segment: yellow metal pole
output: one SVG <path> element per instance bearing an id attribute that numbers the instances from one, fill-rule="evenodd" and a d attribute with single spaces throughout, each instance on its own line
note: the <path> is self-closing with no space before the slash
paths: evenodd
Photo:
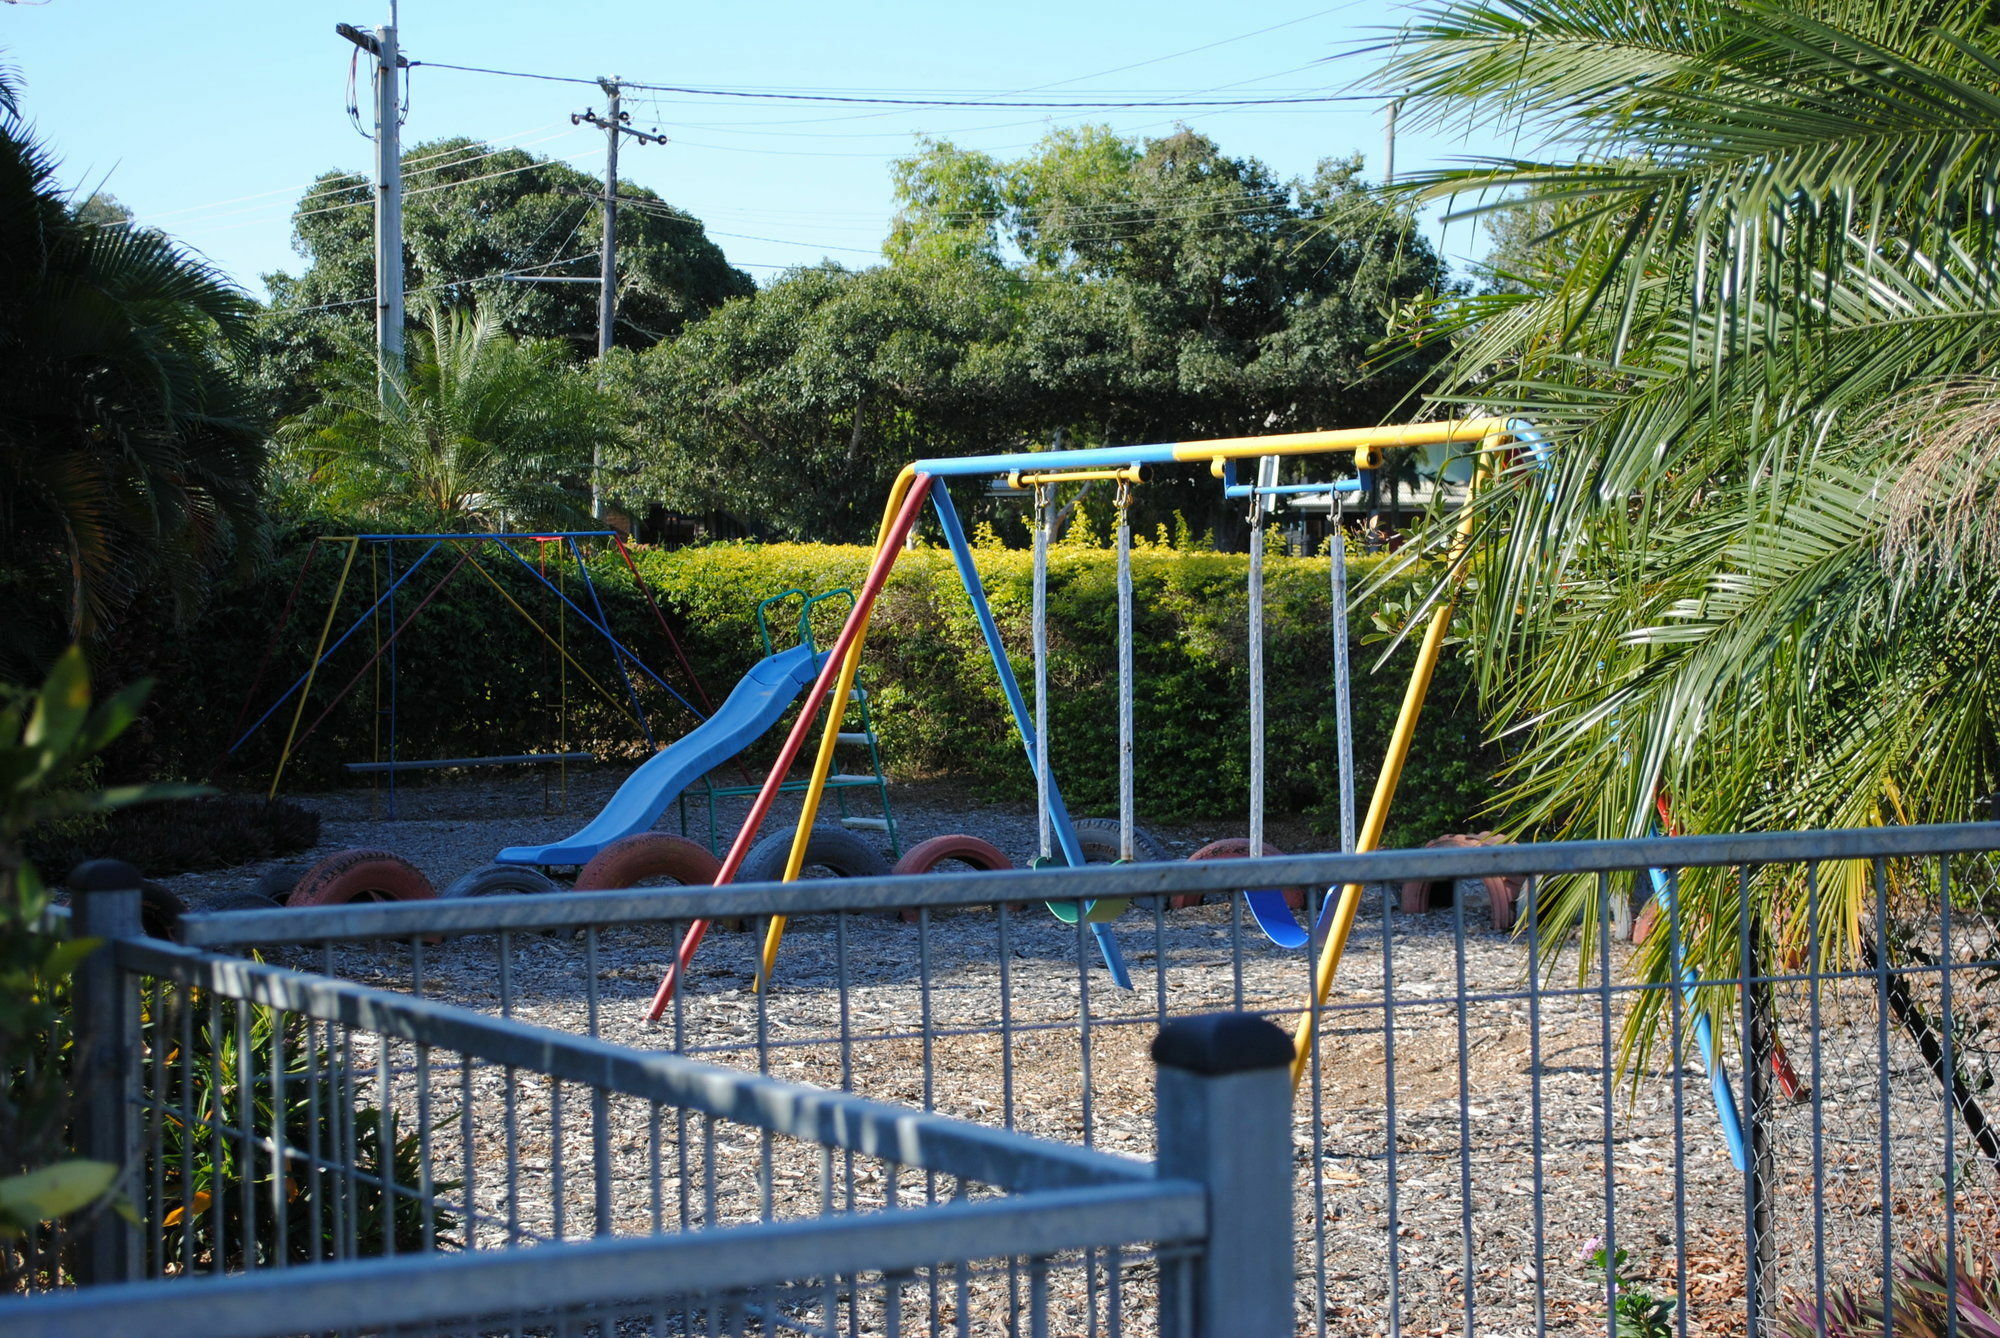
<path id="1" fill-rule="evenodd" d="M 1385 830 L 1387 817 L 1455 608 L 1462 573 L 1452 576 L 1452 588 L 1434 611 L 1410 677 L 1387 752 L 1356 847 L 1357 852 L 1376 849 Z M 1362 891 L 1360 883 L 1344 885 L 1335 918 L 1316 967 L 1314 1002 L 1303 1012 L 1295 1034 L 1291 1077 L 1295 1091 L 1303 1077 L 1313 1044 L 1318 1011 L 1325 1006 L 1358 910 Z M 1473 477 L 1448 560 L 1455 565 L 1462 559 L 1471 537 L 1475 518 L 1473 503 L 1487 466 L 1483 458 Z M 1481 442 L 1482 453 L 1499 445 L 1500 433 L 1492 432 Z"/>
<path id="2" fill-rule="evenodd" d="M 1484 451 L 1503 439 L 1507 429 L 1507 418 L 1487 417 L 1388 427 L 1327 430 L 1177 443 L 1172 453 L 1177 461 L 1208 461 L 1215 476 L 1221 477 L 1225 461 L 1273 455 L 1309 455 L 1375 447 L 1390 448 L 1480 441 Z"/>
<path id="3" fill-rule="evenodd" d="M 874 606 L 856 611 L 863 621 L 844 659 L 828 705 L 825 724 L 784 872 L 780 881 L 793 882 L 801 872 L 816 817 L 831 768 L 846 705 L 856 678 Z M 916 476 L 913 469 L 906 466 L 894 482 L 878 531 L 870 565 L 878 558 Z M 755 988 L 762 989 L 772 974 L 788 917 L 775 915 L 768 926 Z"/>
<path id="4" fill-rule="evenodd" d="M 359 537 L 349 537 L 348 550 L 333 596 L 330 601 L 305 682 L 299 694 L 297 705 L 267 793 L 267 798 L 275 798 L 285 768 L 289 758 L 308 697 L 360 543 Z"/>

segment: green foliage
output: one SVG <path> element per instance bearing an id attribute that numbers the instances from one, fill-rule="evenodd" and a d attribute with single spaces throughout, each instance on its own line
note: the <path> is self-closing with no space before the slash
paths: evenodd
<path id="1" fill-rule="evenodd" d="M 84 654 L 74 647 L 61 657 L 38 692 L 0 687 L 0 1293 L 34 1280 L 54 1280 L 67 1228 L 79 1214 L 102 1211 L 117 1167 L 71 1157 L 70 1137 L 78 1096 L 73 1079 L 76 1044 L 68 1001 L 69 978 L 96 941 L 57 936 L 44 927 L 49 901 L 37 871 L 22 855 L 21 843 L 38 825 L 184 792 L 180 787 L 133 787 L 105 792 L 85 782 L 90 760 L 130 725 L 148 688 L 138 683 L 93 708 Z"/>
<path id="2" fill-rule="evenodd" d="M 1585 1259 L 1588 1265 L 1602 1273 L 1615 1299 L 1612 1308 L 1614 1338 L 1671 1338 L 1675 1331 L 1673 1316 L 1678 1300 L 1672 1297 L 1655 1297 L 1626 1269 L 1630 1254 L 1621 1247 L 1608 1259 L 1606 1249 L 1600 1245 Z"/>
<path id="3" fill-rule="evenodd" d="M 514 337 L 559 340 L 577 357 L 595 350 L 598 292 L 585 284 L 514 283 L 494 276 L 510 273 L 578 277 L 596 274 L 601 235 L 598 178 L 519 148 L 498 150 L 468 137 L 450 137 L 412 146 L 404 154 L 406 283 L 409 291 L 455 306 L 477 304 Z M 311 404 L 315 368 L 373 330 L 373 244 L 369 186 L 356 172 L 325 172 L 303 198 L 294 219 L 294 245 L 308 261 L 303 275 L 266 275 L 274 299 L 258 328 L 257 379 L 278 414 L 298 414 Z M 620 304 L 616 343 L 639 348 L 671 336 L 721 303 L 755 290 L 749 276 L 731 267 L 697 220 L 643 187 L 621 181 L 618 220 Z"/>
<path id="4" fill-rule="evenodd" d="M 1961 1259 L 1955 1270 L 1947 1270 L 1945 1253 L 1940 1249 L 1926 1256 L 1896 1264 L 1886 1316 L 1880 1283 L 1871 1279 L 1858 1285 L 1835 1286 L 1825 1298 L 1799 1301 L 1783 1319 L 1785 1338 L 1939 1338 L 1955 1333 L 1963 1338 L 2000 1338 L 2000 1283 L 1993 1260 Z"/>
<path id="5" fill-rule="evenodd" d="M 894 167 L 900 207 L 882 266 L 856 272 L 830 264 L 793 271 L 639 358 L 629 371 L 645 420 L 631 463 L 631 487 L 687 512 L 724 508 L 785 538 L 863 542 L 897 468 L 912 458 L 1020 449 L 1061 436 L 1065 443 L 1168 441 L 1380 421 L 1411 395 L 1439 355 L 1419 348 L 1385 366 L 1373 355 L 1397 307 L 1447 288 L 1444 265 L 1399 211 L 1363 190 L 1357 161 L 1327 161 L 1309 181 L 1280 182 L 1256 160 L 1232 157 L 1190 130 L 1141 142 L 1096 127 L 1054 131 L 1028 155 L 1009 162 L 933 140 Z M 1208 481 L 1174 475 L 1146 488 L 1136 518 L 1143 531 L 1185 510 L 1198 530 L 1219 525 L 1232 543 L 1242 526 Z M 975 522 L 987 504 L 965 498 Z"/>
<path id="6" fill-rule="evenodd" d="M 168 616 L 190 616 L 228 558 L 256 553 L 264 438 L 238 381 L 223 367 L 224 354 L 248 345 L 250 306 L 246 296 L 211 267 L 154 230 L 115 224 L 90 207 L 75 211 L 50 158 L 17 118 L 11 86 L 0 104 L 0 367 L 0 605 L 0 681 L 39 678 L 65 645 L 81 637 L 97 638 L 148 588 L 159 586 L 173 597 Z"/>
<path id="7" fill-rule="evenodd" d="M 374 519 L 408 523 L 421 529 L 554 528 L 587 519 L 588 477 L 593 449 L 616 439 L 621 406 L 585 372 L 568 364 L 553 341 L 518 341 L 502 333 L 493 312 L 446 309 L 434 301 L 420 301 L 421 326 L 408 339 L 406 368 L 390 375 L 387 399 L 379 393 L 376 351 L 358 344 L 321 370 L 319 401 L 280 430 L 287 450 L 281 462 L 283 484 L 310 502 Z"/>
<path id="8" fill-rule="evenodd" d="M 160 1183 L 160 1254 L 148 1271 L 160 1273 L 214 1272 L 335 1258 L 419 1251 L 456 1226 L 456 1218 L 412 1191 L 448 1192 L 457 1182 L 426 1182 L 418 1133 L 397 1134 L 394 1112 L 363 1104 L 348 1117 L 331 1115 L 325 1094 L 351 1090 L 360 1075 L 342 1073 L 335 1050 L 315 1044 L 304 1017 L 285 1013 L 282 1027 L 270 1008 L 190 994 L 149 1020 L 144 1041 L 151 1053 L 185 1053 L 187 1062 L 164 1064 L 158 1164 L 146 1169 Z M 320 1149 L 314 1161 L 288 1159 L 280 1173 L 266 1147 L 277 1141 L 295 1152 Z M 286 1204 L 282 1235 L 274 1202 L 279 1196 Z"/>
<path id="9" fill-rule="evenodd" d="M 1679 830 L 1699 833 L 1966 820 L 2000 779 L 2000 548 L 1993 543 L 2000 482 L 1992 351 L 2000 334 L 2000 220 L 1991 191 L 2000 151 L 1989 109 L 1999 41 L 1989 6 L 1956 0 L 1913 11 L 1890 0 L 1778 0 L 1695 4 L 1450 0 L 1414 20 L 1381 75 L 1419 124 L 1503 124 L 1524 137 L 1526 158 L 1412 179 L 1418 194 L 1500 200 L 1548 226 L 1528 237 L 1515 291 L 1489 294 L 1446 313 L 1441 330 L 1457 340 L 1443 393 L 1537 420 L 1553 446 L 1547 469 L 1515 461 L 1479 512 L 1473 564 L 1486 579 L 1468 607 L 1484 707 L 1494 729 L 1520 741 L 1505 801 L 1511 827 L 1547 838 L 1641 836 L 1665 793 Z M 1711 976 L 1736 973 L 1742 896 L 1733 874 L 1684 875 L 1679 892 L 1689 965 Z M 1821 869 L 1820 949 L 1827 964 L 1851 961 L 1869 894 L 1863 871 Z M 1808 879 L 1773 869 L 1752 883 L 1751 910 L 1767 927 L 1805 924 Z M 1598 913 L 1594 885 L 1578 884 L 1545 905 L 1548 930 L 1582 925 L 1585 962 Z M 1662 1032 L 1669 991 L 1646 991 L 1631 1013 L 1628 1038 L 1644 1043 Z M 1670 979 L 1667 936 L 1655 936 L 1639 958 L 1645 979 Z"/>
<path id="10" fill-rule="evenodd" d="M 1143 544 L 1135 553 L 1141 810 L 1152 820 L 1240 817 L 1247 802 L 1246 558 Z M 560 737 L 610 756 L 637 756 L 638 731 L 623 714 L 621 686 L 606 650 L 570 618 L 566 642 L 579 661 L 618 701 L 597 695 L 572 669 L 568 735 L 557 718 L 559 658 L 482 579 L 465 571 L 423 611 L 399 644 L 401 756 L 430 757 L 551 749 Z M 945 552 L 922 547 L 902 556 L 878 606 L 863 667 L 891 775 L 966 778 L 994 797 L 1024 798 L 1033 787 L 969 606 Z M 862 583 L 870 550 L 846 546 L 740 544 L 634 554 L 712 698 L 718 700 L 762 654 L 751 612 L 761 599 L 793 586 L 818 591 Z M 1328 579 L 1324 559 L 1269 558 L 1270 791 L 1274 810 L 1307 813 L 1324 830 L 1337 830 L 1328 636 Z M 1051 581 L 1053 747 L 1066 791 L 1080 811 L 1115 807 L 1115 573 L 1112 553 L 1080 542 L 1057 546 Z M 194 662 L 165 666 L 155 745 L 183 768 L 220 750 L 300 560 L 288 549 L 255 599 L 221 605 Z M 1389 828 L 1390 842 L 1404 845 L 1474 825 L 1499 759 L 1469 707 L 1467 665 L 1448 655 L 1432 688 Z M 1360 792 L 1367 795 L 1400 702 L 1414 648 L 1396 647 L 1385 664 L 1359 646 L 1352 651 Z M 310 738 L 286 773 L 302 785 L 335 780 L 339 763 L 371 757 L 374 696 L 368 675 Z M 597 554 L 591 568 L 613 628 L 684 693 L 692 695 L 616 554 Z M 976 556 L 1020 676 L 1028 678 L 1029 555 L 986 546 Z M 340 560 L 321 550 L 256 706 L 304 670 Z M 372 648 L 365 629 L 325 668 L 304 721 L 314 723 L 333 690 L 359 674 Z M 496 578 L 554 631 L 553 597 L 508 562 L 481 559 Z M 248 744 L 237 760 L 247 777 L 269 776 L 283 720 Z M 663 741 L 686 732 L 691 719 L 641 679 Z M 1357 586 L 1380 559 L 1350 563 Z M 352 590 L 340 626 L 366 605 Z M 431 579 L 423 572 L 407 589 L 418 599 Z"/>

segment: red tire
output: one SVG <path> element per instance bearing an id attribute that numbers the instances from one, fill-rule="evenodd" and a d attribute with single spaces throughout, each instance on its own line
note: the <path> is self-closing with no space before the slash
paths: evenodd
<path id="1" fill-rule="evenodd" d="M 1012 869 L 1014 865 L 1008 856 L 990 843 L 969 835 L 947 834 L 928 839 L 905 852 L 890 871 L 898 876 L 929 873 L 948 861 L 957 860 L 979 871 L 988 872 Z M 903 920 L 913 922 L 919 918 L 916 910 L 907 908 L 898 913 Z M 1017 904 L 1013 909 L 1021 909 L 1024 904 Z"/>
<path id="2" fill-rule="evenodd" d="M 285 904 L 294 907 L 322 906 L 374 901 L 399 901 L 433 899 L 437 893 L 425 875 L 410 862 L 386 850 L 361 848 L 342 851 L 321 860 L 300 879 Z"/>
<path id="3" fill-rule="evenodd" d="M 1250 845 L 1248 838 L 1225 838 L 1210 843 L 1187 856 L 1189 861 L 1244 858 L 1249 857 Z M 1282 889 L 1286 904 L 1294 909 L 1303 908 L 1307 902 L 1306 888 L 1298 887 Z M 1199 904 L 1202 899 L 1198 894 L 1174 897 L 1171 904 L 1174 908 Z M 1262 854 L 1267 857 L 1282 855 L 1286 853 L 1267 842 L 1262 846 Z"/>
<path id="4" fill-rule="evenodd" d="M 702 845 L 679 836 L 649 832 L 626 836 L 608 844 L 580 870 L 572 890 L 612 890 L 629 888 L 649 879 L 670 878 L 685 886 L 711 886 L 721 871 L 721 862 Z"/>

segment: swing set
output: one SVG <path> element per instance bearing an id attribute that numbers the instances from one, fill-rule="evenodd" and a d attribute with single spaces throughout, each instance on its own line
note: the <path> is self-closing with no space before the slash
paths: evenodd
<path id="1" fill-rule="evenodd" d="M 593 753 L 569 748 L 571 672 L 633 724 L 650 749 L 659 746 L 638 686 L 642 680 L 655 684 L 700 722 L 714 709 L 618 531 L 583 531 L 337 535 L 312 539 L 255 673 L 218 768 L 291 704 L 290 716 L 266 794 L 275 797 L 290 759 L 348 696 L 370 678 L 375 701 L 372 758 L 343 764 L 349 772 L 381 776 L 387 783 L 387 817 L 396 817 L 396 780 L 401 773 L 432 769 L 555 763 L 566 807 L 569 763 L 593 761 Z M 398 734 L 398 646 L 406 630 L 460 572 L 470 568 L 557 654 L 556 737 L 554 751 L 443 758 L 402 757 Z M 702 706 L 697 708 L 613 632 L 582 546 L 588 540 L 609 540 L 642 592 L 669 647 Z M 295 609 L 303 583 L 322 545 L 343 556 L 308 667 L 252 720 L 253 703 Z M 306 724 L 305 712 L 322 668 L 347 644 L 365 631 L 372 637 L 373 651 Z M 571 619 L 610 648 L 623 693 L 615 692 L 582 664 L 570 648 Z M 516 565 L 553 598 L 551 610 L 538 619 L 481 561 L 481 555 L 500 556 L 502 569 Z M 367 570 L 371 596 L 360 614 L 335 635 L 338 614 L 359 566 Z M 445 569 L 410 606 L 415 577 L 427 567 Z M 415 560 L 398 561 L 402 545 L 423 545 Z"/>
<path id="2" fill-rule="evenodd" d="M 1046 615 L 1048 552 L 1057 485 L 1108 480 L 1117 485 L 1120 858 L 1134 856 L 1132 584 L 1129 511 L 1132 493 L 1155 467 L 1206 463 L 1229 497 L 1247 500 L 1251 515 L 1251 831 L 1248 850 L 1261 851 L 1264 821 L 1263 520 L 1282 497 L 1306 494 L 1341 496 L 1365 489 L 1384 449 L 1461 445 L 1474 448 L 1475 474 L 1448 559 L 1457 574 L 1472 530 L 1472 495 L 1505 454 L 1526 448 L 1539 456 L 1541 441 L 1518 420 L 1487 417 L 1393 427 L 1321 431 L 1176 443 L 920 460 L 902 469 L 890 492 L 866 580 L 813 688 L 725 859 L 716 886 L 733 882 L 814 722 L 819 702 L 830 703 L 782 880 L 795 880 L 802 868 L 874 605 L 927 501 L 932 505 L 1036 780 L 1042 861 L 1080 867 L 1087 859 L 1049 763 Z M 959 516 L 946 489 L 935 484 L 953 478 L 992 478 L 1034 495 L 1034 708 L 1032 715 L 1005 649 Z M 1454 607 L 1452 595 L 1439 600 L 1431 615 L 1366 817 L 1357 831 L 1353 823 L 1352 724 L 1348 687 L 1344 551 L 1336 542 L 1330 557 L 1343 850 L 1371 850 L 1379 842 Z M 1352 883 L 1326 904 L 1313 1007 L 1306 1008 L 1296 1037 L 1295 1082 L 1309 1053 L 1319 1005 L 1324 1005 L 1360 904 L 1362 887 Z M 1086 921 L 1114 984 L 1130 989 L 1130 977 L 1110 927 L 1130 899 L 1109 898 L 1081 905 L 1051 904 L 1051 911 L 1066 922 Z M 1314 938 L 1278 890 L 1248 893 L 1254 920 L 1275 943 L 1298 948 Z M 1282 458 L 1350 454 L 1357 476 L 1318 483 L 1280 483 Z M 691 926 L 652 1003 L 649 1019 L 660 1017 L 707 931 L 708 921 Z M 771 978 L 785 930 L 785 916 L 775 916 L 767 929 L 758 978 L 760 986 Z M 1255 481 L 1238 482 L 1235 468 L 1242 461 L 1257 461 Z"/>

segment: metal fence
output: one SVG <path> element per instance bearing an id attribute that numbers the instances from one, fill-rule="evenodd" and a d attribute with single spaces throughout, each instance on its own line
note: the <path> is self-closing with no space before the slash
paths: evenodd
<path id="1" fill-rule="evenodd" d="M 77 932 L 112 939 L 81 982 L 78 1004 L 98 1081 L 86 1081 L 89 1152 L 126 1165 L 130 1219 L 107 1218 L 88 1236 L 87 1287 L 0 1304 L 0 1330 L 12 1335 L 394 1333 L 807 1334 L 1285 1333 L 1290 1316 L 1285 1038 L 1264 1023 L 1241 1054 L 1242 1018 L 1211 1019 L 1162 1034 L 1161 1127 L 1157 1160 L 1122 1157 L 469 1010 L 447 1002 L 136 937 L 137 893 L 111 890 L 82 897 Z M 1274 1243 L 1280 1267 L 1249 1265 L 1208 1243 L 1215 1232 Z M 1228 1138 L 1203 1111 L 1229 1109 Z"/>
<path id="2" fill-rule="evenodd" d="M 602 1044 L 611 1052 L 662 1051 L 726 1068 L 872 1098 L 1095 1152 L 1167 1156 L 1152 1116 L 1151 1039 L 1173 1020 L 1221 1009 L 1318 1024 L 1293 1116 L 1289 1275 L 1298 1281 L 1291 1324 L 1298 1334 L 1627 1332 L 1643 1310 L 1672 1334 L 1776 1333 L 1843 1287 L 1880 1304 L 1901 1265 L 1994 1258 L 2000 1239 L 1986 1049 L 2000 1033 L 2000 944 L 1993 932 L 2000 828 L 1978 825 L 1408 852 L 628 892 L 190 916 L 189 944 L 262 955 L 324 977 Z M 1740 943 L 1739 969 L 1695 984 L 1641 983 L 1612 927 L 1615 906 L 1653 868 L 1676 870 L 1668 886 L 1706 884 L 1733 913 L 1700 929 Z M 1240 893 L 1246 885 L 1328 890 L 1353 881 L 1373 888 L 1330 1000 L 1313 1006 L 1311 954 L 1274 947 L 1256 934 Z M 500 1244 L 509 1210 L 540 1235 L 594 1223 L 592 1161 L 581 1147 L 559 1192 L 535 1155 L 508 1150 L 542 1215 L 504 1206 L 520 1188 L 456 1211 Z M 659 1024 L 643 1021 L 662 967 L 694 918 L 792 916 L 775 981 L 753 993 L 756 939 L 715 935 Z M 1168 1266 L 1119 1254 L 1127 1286 L 1110 1290 L 1102 1258 L 1071 1276 L 1087 1304 L 1049 1314 L 1049 1333 L 1152 1332 L 1156 1313 L 1132 1289 Z M 713 1153 L 759 1214 L 813 1218 L 824 1182 L 760 1145 Z M 1060 924 L 1034 903 L 1140 898 L 1114 926 L 1138 988 L 1112 988 L 1085 924 Z M 514 1108 L 514 1130 L 558 1144 L 592 1127 L 582 1088 Z M 1477 913 L 1477 879 L 1524 879 L 1524 916 L 1511 934 L 1491 930 Z M 1584 936 L 1547 931 L 1543 908 L 1578 879 L 1602 892 Z M 1397 885 L 1441 881 L 1458 887 L 1449 910 L 1402 914 Z M 943 1299 L 905 1310 L 914 1332 L 959 1332 L 960 1314 Z M 1633 1010 L 1646 1004 L 1661 1020 L 1651 1049 L 1624 1050 Z M 1720 1105 L 1734 1104 L 1744 1147 L 1736 1165 Z M 1717 1083 L 1696 1032 L 1704 1016 L 1720 1052 Z M 481 1098 L 507 1122 L 504 1074 Z M 994 1331 L 1035 1331 L 1001 1303 Z M 1018 1275 L 1019 1260 L 995 1254 L 992 1277 Z"/>

